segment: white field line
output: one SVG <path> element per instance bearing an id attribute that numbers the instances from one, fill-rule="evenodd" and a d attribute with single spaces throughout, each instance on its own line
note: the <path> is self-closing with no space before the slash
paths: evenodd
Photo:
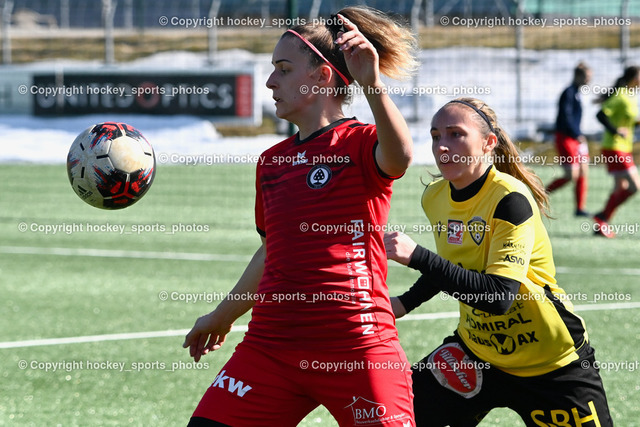
<path id="1" fill-rule="evenodd" d="M 7 348 L 20 348 L 38 346 L 42 346 L 85 343 L 90 343 L 108 341 L 142 339 L 168 337 L 185 336 L 191 330 L 187 329 L 173 330 L 112 334 L 85 336 L 45 339 L 5 342 L 0 342 L 0 349 Z M 247 332 L 247 325 L 233 326 L 231 332 Z"/>
<path id="2" fill-rule="evenodd" d="M 228 254 L 194 253 L 176 252 L 141 251 L 134 251 L 84 248 L 32 247 L 11 246 L 0 246 L 0 253 L 27 255 L 49 255 L 62 256 L 120 258 L 173 260 L 184 261 L 208 261 L 231 262 L 250 262 L 251 256 Z M 556 269 L 557 273 L 566 274 L 631 276 L 640 276 L 640 268 L 628 268 L 570 267 L 558 266 Z M 390 267 L 404 267 L 394 262 L 389 262 Z"/>
<path id="3" fill-rule="evenodd" d="M 50 255 L 63 256 L 86 257 L 124 258 L 141 259 L 180 260 L 189 261 L 210 261 L 233 262 L 248 262 L 251 258 L 250 256 L 227 254 L 191 253 L 175 252 L 158 252 L 99 249 L 81 248 L 33 247 L 7 246 L 0 246 L 0 253 L 11 254 L 36 255 Z"/>
<path id="4" fill-rule="evenodd" d="M 42 346 L 70 344 L 91 343 L 107 341 L 126 340 L 168 337 L 184 336 L 189 332 L 188 328 L 187 329 L 173 330 L 129 333 L 99 335 L 44 339 L 4 342 L 0 342 L 0 349 L 19 348 Z M 631 302 L 631 303 L 594 304 L 582 305 L 577 305 L 574 307 L 575 311 L 615 310 L 632 309 L 636 309 L 640 308 L 640 303 Z M 405 316 L 397 321 L 426 320 L 434 320 L 439 319 L 454 318 L 458 316 L 459 312 L 436 312 L 438 313 L 410 314 Z M 231 328 L 231 332 L 247 332 L 247 325 L 238 325 Z"/>

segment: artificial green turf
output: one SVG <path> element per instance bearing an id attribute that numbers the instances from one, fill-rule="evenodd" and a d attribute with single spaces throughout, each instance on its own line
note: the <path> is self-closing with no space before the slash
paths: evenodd
<path id="1" fill-rule="evenodd" d="M 188 303 L 171 297 L 163 301 L 161 291 L 170 295 L 207 294 L 213 299 L 233 286 L 259 242 L 253 219 L 254 191 L 254 167 L 250 165 L 176 166 L 159 168 L 152 190 L 136 205 L 120 211 L 103 211 L 85 205 L 70 189 L 64 165 L 22 165 L 0 164 L 0 249 L 0 342 L 37 339 L 190 328 L 197 317 L 211 310 L 217 301 Z M 197 402 L 243 335 L 233 332 L 223 348 L 194 366 L 181 346 L 183 336 L 174 337 L 0 349 L 0 425 L 185 425 Z M 637 290 L 639 235 L 626 233 L 611 241 L 581 230 L 588 219 L 573 218 L 573 191 L 568 187 L 552 195 L 553 219 L 546 221 L 553 245 L 559 283 L 570 293 L 588 296 L 575 304 L 588 304 L 602 292 L 627 296 L 632 303 L 640 301 Z M 599 361 L 626 363 L 626 368 L 602 370 L 615 423 L 625 426 L 640 425 L 640 376 L 637 372 L 640 309 L 583 311 Z M 426 221 L 420 207 L 421 179 L 430 180 L 425 167 L 414 166 L 395 186 L 389 225 L 405 228 L 421 244 L 433 248 L 432 235 L 412 233 L 413 227 Z M 457 326 L 456 318 L 397 322 L 401 340 L 411 362 L 420 360 Z M 221 261 L 209 261 L 81 256 L 91 250 L 159 252 L 172 254 L 221 255 Z M 591 167 L 588 208 L 594 213 L 604 204 L 612 182 L 601 167 Z M 415 272 L 392 265 L 388 279 L 391 295 L 404 291 L 416 278 Z M 524 423 L 508 409 L 492 410 L 481 426 L 518 426 Z M 637 227 L 640 201 L 636 196 L 621 208 L 612 222 Z M 455 311 L 457 304 L 437 297 L 417 309 L 416 313 Z M 322 407 L 308 416 L 301 425 L 336 425 Z M 45 362 L 77 363 L 68 370 L 48 372 L 43 369 Z M 124 362 L 125 371 L 88 367 L 87 363 Z M 558 167 L 536 167 L 545 183 L 561 172 Z M 75 231 L 44 234 L 45 226 L 75 225 Z M 125 233 L 87 230 L 91 227 L 124 226 Z M 74 256 L 46 254 L 54 248 L 78 251 Z M 39 254 L 12 253 L 11 247 L 30 248 Z M 236 323 L 243 326 L 248 320 L 247 314 Z M 141 234 L 134 228 L 144 226 Z"/>

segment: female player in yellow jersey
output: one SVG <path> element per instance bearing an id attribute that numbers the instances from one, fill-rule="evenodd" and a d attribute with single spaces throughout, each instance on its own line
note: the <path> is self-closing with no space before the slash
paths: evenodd
<path id="1" fill-rule="evenodd" d="M 595 226 L 594 230 L 596 234 L 610 238 L 615 237 L 608 224 L 616 208 L 637 192 L 640 182 L 637 168 L 634 162 L 632 153 L 635 127 L 637 122 L 638 110 L 637 101 L 633 95 L 640 89 L 640 69 L 636 66 L 630 66 L 625 69 L 623 74 L 616 82 L 614 86 L 598 100 L 603 106 L 596 116 L 605 128 L 602 146 L 602 155 L 607 165 L 608 173 L 614 177 L 615 185 L 603 210 L 594 216 Z"/>
<path id="2" fill-rule="evenodd" d="M 391 299 L 394 312 L 398 318 L 442 291 L 459 300 L 460 319 L 456 332 L 413 368 L 414 408 L 417 426 L 476 426 L 493 407 L 508 407 L 516 411 L 528 426 L 612 426 L 607 401 L 583 320 L 572 312 L 572 305 L 556 282 L 551 245 L 540 215 L 546 211 L 548 200 L 540 180 L 520 163 L 516 149 L 508 136 L 499 126 L 494 112 L 484 102 L 470 98 L 463 98 L 449 102 L 436 113 L 431 124 L 432 148 L 442 178 L 427 185 L 422 200 L 422 206 L 434 230 L 437 254 L 419 246 L 403 233 L 389 233 L 384 237 L 388 258 L 420 271 L 423 275 L 405 294 Z"/>

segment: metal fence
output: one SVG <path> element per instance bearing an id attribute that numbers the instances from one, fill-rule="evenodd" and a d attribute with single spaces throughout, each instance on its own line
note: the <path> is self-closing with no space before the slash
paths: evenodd
<path id="1" fill-rule="evenodd" d="M 239 29 L 262 31 L 255 23 L 285 22 L 295 17 L 309 19 L 326 16 L 346 5 L 363 4 L 404 17 L 421 37 L 423 67 L 412 84 L 416 87 L 440 84 L 451 87 L 450 77 L 454 75 L 459 85 L 478 85 L 483 74 L 490 68 L 493 85 L 508 85 L 512 94 L 508 104 L 502 106 L 507 119 L 512 123 L 543 128 L 552 121 L 555 99 L 562 86 L 569 82 L 571 68 L 578 59 L 587 60 L 594 69 L 595 80 L 602 85 L 612 82 L 624 66 L 640 60 L 635 49 L 640 43 L 640 12 L 640 0 L 369 0 L 365 1 L 315 0 L 170 0 L 0 0 L 2 49 L 2 64 L 13 63 L 14 42 L 20 38 L 39 37 L 44 38 L 69 37 L 69 49 L 74 50 L 74 34 L 80 38 L 89 34 L 104 40 L 103 61 L 109 65 L 118 62 L 114 52 L 122 34 L 140 35 L 192 29 L 191 34 L 207 41 L 204 49 L 212 60 L 217 52 L 218 30 L 233 25 Z M 546 55 L 562 55 L 565 50 L 570 57 L 557 70 L 556 82 L 545 86 L 545 99 L 540 98 L 540 64 L 555 61 Z M 438 103 L 438 98 L 415 103 L 414 116 L 431 113 L 429 102 Z M 451 55 L 457 55 L 456 63 L 451 63 Z M 37 61 L 41 58 L 35 56 L 27 60 Z"/>
<path id="2" fill-rule="evenodd" d="M 180 18 L 208 18 L 213 11 L 216 16 L 238 18 L 242 17 L 285 18 L 292 14 L 311 18 L 329 14 L 345 6 L 353 4 L 364 4 L 381 10 L 395 13 L 428 26 L 437 25 L 441 16 L 458 16 L 466 19 L 481 17 L 515 17 L 519 10 L 524 16 L 545 17 L 640 17 L 640 3 L 636 0 L 443 0 L 365 0 L 356 1 L 334 0 L 252 0 L 240 2 L 236 0 L 0 0 L 3 16 L 2 25 L 10 24 L 15 26 L 32 28 L 36 26 L 65 29 L 74 28 L 101 28 L 107 17 L 112 17 L 115 28 L 152 29 L 166 27 L 158 20 L 162 16 L 174 16 Z"/>

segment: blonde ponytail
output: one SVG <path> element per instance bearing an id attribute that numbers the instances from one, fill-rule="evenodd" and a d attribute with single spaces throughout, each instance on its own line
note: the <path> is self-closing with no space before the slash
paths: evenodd
<path id="1" fill-rule="evenodd" d="M 416 58 L 417 42 L 415 37 L 409 28 L 378 10 L 364 6 L 353 6 L 344 8 L 338 12 L 356 25 L 362 34 L 371 42 L 378 52 L 380 72 L 384 75 L 396 79 L 401 79 L 409 77 L 417 70 L 419 63 Z"/>
<path id="2" fill-rule="evenodd" d="M 372 44 L 378 52 L 380 72 L 386 76 L 397 79 L 409 77 L 417 70 L 419 63 L 416 58 L 417 42 L 411 30 L 378 10 L 364 6 L 352 6 L 344 8 L 338 12 L 357 26 L 360 31 Z M 336 79 L 336 87 L 347 87 L 353 79 L 348 70 L 343 53 L 334 42 L 337 38 L 338 33 L 343 30 L 342 22 L 336 15 L 332 15 L 330 19 L 309 22 L 303 25 L 294 26 L 291 30 L 303 37 L 317 49 L 328 62 L 335 66 L 348 82 L 344 82 L 341 78 Z M 301 42 L 301 48 L 309 53 L 310 62 L 312 66 L 321 66 L 324 60 L 308 46 Z M 293 32 L 285 32 L 282 37 L 297 37 Z M 346 91 L 336 91 L 344 96 Z"/>

